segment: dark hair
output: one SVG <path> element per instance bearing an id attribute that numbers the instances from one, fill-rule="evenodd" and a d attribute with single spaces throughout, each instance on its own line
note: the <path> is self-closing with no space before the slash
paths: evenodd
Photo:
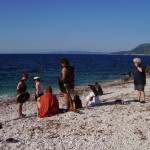
<path id="1" fill-rule="evenodd" d="M 52 87 L 51 86 L 47 86 L 46 91 L 46 93 L 52 93 Z"/>
<path id="2" fill-rule="evenodd" d="M 98 82 L 95 82 L 95 85 L 98 85 Z"/>
<path id="3" fill-rule="evenodd" d="M 23 77 L 28 78 L 28 74 L 27 73 L 23 73 L 22 75 L 22 79 Z"/>
<path id="4" fill-rule="evenodd" d="M 90 86 L 90 88 L 93 92 L 95 96 L 98 96 L 98 92 L 95 86 L 91 85 L 93 86 Z"/>
<path id="5" fill-rule="evenodd" d="M 40 78 L 37 78 L 39 79 L 35 79 L 38 81 L 40 81 Z"/>
<path id="6" fill-rule="evenodd" d="M 62 58 L 60 61 L 61 64 L 69 65 L 70 63 L 68 59 L 66 58 Z"/>

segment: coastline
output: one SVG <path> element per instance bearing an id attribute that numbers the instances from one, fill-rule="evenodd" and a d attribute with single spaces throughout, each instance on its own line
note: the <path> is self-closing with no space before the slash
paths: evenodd
<path id="1" fill-rule="evenodd" d="M 80 149 L 83 150 L 87 149 L 88 150 L 94 149 L 101 150 L 107 149 L 114 150 L 119 149 L 124 150 L 128 149 L 129 150 L 137 149 L 135 150 L 145 150 L 149 149 L 150 138 L 150 105 L 149 101 L 150 93 L 150 79 L 148 76 L 147 80 L 146 93 L 146 104 L 142 104 L 135 102 L 136 96 L 133 87 L 132 81 L 124 82 L 116 81 L 102 85 L 104 91 L 104 95 L 100 97 L 102 104 L 99 106 L 90 108 L 90 109 L 85 108 L 81 109 L 81 114 L 70 112 L 64 114 L 60 114 L 56 116 L 48 118 L 41 119 L 37 118 L 35 114 L 36 110 L 36 105 L 35 101 L 30 100 L 25 104 L 24 111 L 27 115 L 27 118 L 17 119 L 16 102 L 12 100 L 10 101 L 0 101 L 0 121 L 4 127 L 0 131 L 0 149 L 14 149 L 21 150 L 23 149 L 28 150 L 33 149 L 40 150 L 44 148 L 48 150 L 53 149 L 61 150 L 63 149 L 67 150 L 71 149 L 76 150 Z M 87 88 L 84 87 L 80 89 L 81 91 L 80 97 L 83 102 L 83 106 L 85 106 L 85 98 L 88 92 Z M 7 143 L 6 140 L 8 138 L 15 138 L 20 142 L 14 143 Z M 115 104 L 115 100 L 119 100 L 119 99 L 123 100 L 126 104 Z M 59 99 L 63 98 L 60 95 Z"/>
<path id="2" fill-rule="evenodd" d="M 13 101 L 11 100 L 15 101 L 16 97 L 15 96 L 16 93 L 12 93 L 10 94 L 6 95 L 8 94 L 3 95 L 5 94 L 0 95 L 0 102 Z M 104 86 L 112 84 L 118 82 L 116 83 L 121 82 L 121 79 L 120 78 L 118 79 L 114 80 L 116 79 L 113 80 L 113 79 L 109 81 L 102 82 L 101 85 Z M 86 85 L 76 86 L 75 89 L 75 91 L 78 91 L 88 89 L 88 84 Z M 54 94 L 58 95 L 57 94 L 59 95 L 60 94 L 60 90 L 58 89 L 56 90 L 54 90 Z M 31 94 L 31 98 L 29 99 L 34 99 L 34 94 Z M 33 93 L 32 91 L 31 93 Z"/>

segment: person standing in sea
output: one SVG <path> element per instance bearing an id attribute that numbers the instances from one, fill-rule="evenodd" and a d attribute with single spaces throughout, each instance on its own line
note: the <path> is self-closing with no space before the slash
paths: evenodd
<path id="1" fill-rule="evenodd" d="M 22 94 L 26 92 L 27 90 L 27 86 L 25 82 L 28 78 L 28 74 L 27 73 L 23 73 L 22 76 L 22 78 L 19 82 L 17 86 L 17 94 L 18 108 L 19 117 L 21 118 L 26 116 L 26 115 L 22 113 L 22 108 L 25 101 L 24 102 L 24 97 L 20 98 L 19 102 L 18 99 L 21 95 Z"/>
<path id="2" fill-rule="evenodd" d="M 146 78 L 145 67 L 143 66 L 140 58 L 134 58 L 133 61 L 135 66 L 134 75 L 134 88 L 137 92 L 138 90 L 138 101 L 141 103 L 145 103 L 145 91 L 144 91 L 146 83 Z M 141 99 L 142 97 L 142 101 Z"/>
<path id="3" fill-rule="evenodd" d="M 71 95 L 73 93 L 74 89 L 74 67 L 69 65 L 71 64 L 70 63 L 68 59 L 64 58 L 60 60 L 60 62 L 62 66 L 61 75 L 61 79 L 65 87 L 66 92 L 64 93 L 63 93 L 65 98 L 66 108 L 68 110 L 75 111 L 75 107 L 73 103 L 73 101 Z"/>

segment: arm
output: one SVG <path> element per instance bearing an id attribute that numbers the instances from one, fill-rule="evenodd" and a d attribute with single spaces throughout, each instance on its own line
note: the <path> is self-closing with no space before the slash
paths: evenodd
<path id="1" fill-rule="evenodd" d="M 39 91 L 39 85 L 36 84 L 35 86 L 36 90 L 36 94 L 38 97 Z"/>
<path id="2" fill-rule="evenodd" d="M 138 72 L 143 72 L 143 69 L 142 68 L 138 66 L 137 69 L 140 71 Z"/>
<path id="3" fill-rule="evenodd" d="M 94 96 L 90 96 L 92 97 L 89 97 L 86 103 L 86 107 L 88 108 L 88 105 L 90 101 L 92 101 Z"/>
<path id="4" fill-rule="evenodd" d="M 65 80 L 66 78 L 67 73 L 67 69 L 65 68 L 63 68 L 62 71 L 62 80 Z"/>
<path id="5" fill-rule="evenodd" d="M 18 91 L 16 96 L 18 99 L 19 94 L 20 96 L 19 90 L 22 86 L 22 82 L 19 82 L 17 86 L 17 91 Z"/>
<path id="6" fill-rule="evenodd" d="M 22 86 L 22 82 L 19 82 L 17 86 L 17 90 L 19 90 Z"/>

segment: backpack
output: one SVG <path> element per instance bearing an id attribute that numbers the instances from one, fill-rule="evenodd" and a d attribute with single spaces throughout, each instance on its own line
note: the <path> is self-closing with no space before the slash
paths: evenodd
<path id="1" fill-rule="evenodd" d="M 64 82 L 65 83 L 67 88 L 72 89 L 74 89 L 74 83 L 75 85 L 74 81 L 75 83 L 74 78 L 75 74 L 74 73 L 75 68 L 73 66 L 69 66 L 65 68 L 67 68 L 67 74 L 66 78 Z"/>
<path id="2" fill-rule="evenodd" d="M 76 109 L 81 108 L 82 108 L 82 102 L 79 96 L 80 95 L 75 95 L 74 98 L 74 100 L 73 100 L 75 104 Z"/>

